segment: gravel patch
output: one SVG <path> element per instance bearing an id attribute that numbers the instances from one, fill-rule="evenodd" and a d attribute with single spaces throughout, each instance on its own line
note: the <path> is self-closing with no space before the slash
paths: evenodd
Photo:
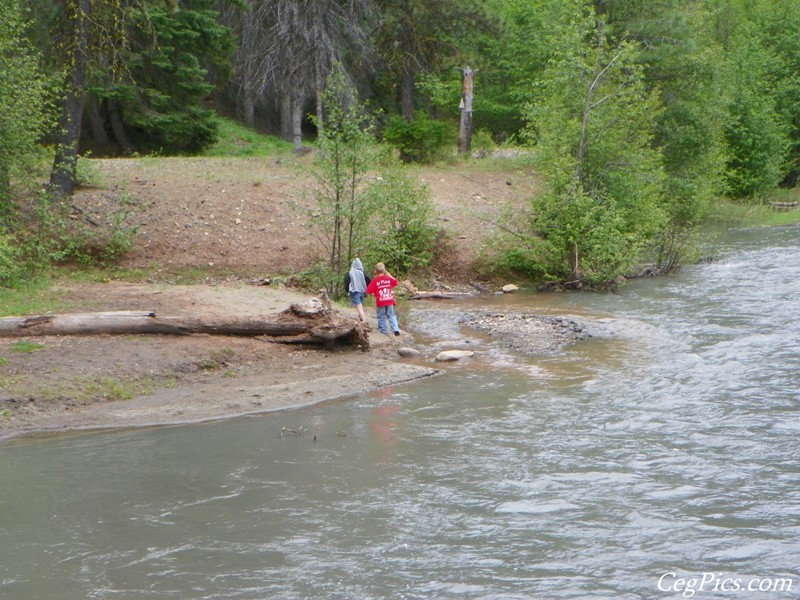
<path id="1" fill-rule="evenodd" d="M 485 312 L 468 313 L 459 320 L 459 324 L 482 332 L 491 336 L 491 338 L 508 349 L 526 355 L 553 355 L 572 343 L 592 337 L 587 331 L 584 324 L 566 317 L 552 317 L 529 314 Z"/>

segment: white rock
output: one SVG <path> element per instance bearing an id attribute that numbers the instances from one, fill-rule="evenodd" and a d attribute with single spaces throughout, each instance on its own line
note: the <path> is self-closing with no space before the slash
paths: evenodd
<path id="1" fill-rule="evenodd" d="M 422 353 L 418 350 L 408 347 L 400 347 L 397 351 L 400 356 L 405 357 L 419 357 Z"/>
<path id="2" fill-rule="evenodd" d="M 471 351 L 459 350 L 449 350 L 440 352 L 436 357 L 436 361 L 455 361 L 460 359 L 474 356 L 475 352 Z"/>
<path id="3" fill-rule="evenodd" d="M 503 293 L 512 293 L 518 291 L 519 287 L 513 284 L 506 284 L 508 285 L 504 285 L 501 289 Z"/>

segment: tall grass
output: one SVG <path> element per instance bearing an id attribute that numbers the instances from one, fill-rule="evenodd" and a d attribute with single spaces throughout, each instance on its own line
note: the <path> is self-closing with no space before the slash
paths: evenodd
<path id="1" fill-rule="evenodd" d="M 261 157 L 290 154 L 294 148 L 292 144 L 274 136 L 265 135 L 242 125 L 228 118 L 218 117 L 219 139 L 215 145 L 203 152 L 201 156 L 216 157 Z"/>
<path id="2" fill-rule="evenodd" d="M 21 316 L 35 314 L 43 314 L 63 311 L 69 308 L 70 304 L 64 297 L 53 285 L 52 281 L 43 277 L 30 280 L 21 281 L 10 287 L 0 287 L 0 316 Z"/>
<path id="3" fill-rule="evenodd" d="M 786 209 L 773 207 L 765 204 L 747 204 L 728 201 L 719 201 L 714 207 L 708 217 L 708 223 L 713 226 L 732 227 L 764 227 L 800 224 L 800 210 L 796 207 Z M 772 201 L 786 201 L 782 195 L 780 200 L 776 198 Z"/>

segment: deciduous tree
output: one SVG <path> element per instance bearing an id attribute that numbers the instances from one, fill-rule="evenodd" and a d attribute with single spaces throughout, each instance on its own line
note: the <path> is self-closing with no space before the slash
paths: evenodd
<path id="1" fill-rule="evenodd" d="M 630 42 L 615 40 L 610 36 L 604 19 L 596 14 L 590 4 L 581 0 L 554 3 L 549 37 L 546 41 L 551 52 L 539 97 L 529 108 L 530 132 L 536 144 L 539 168 L 547 180 L 547 192 L 535 198 L 532 239 L 544 272 L 581 281 L 608 281 L 628 269 L 664 220 L 661 208 L 663 177 L 660 155 L 653 147 L 653 133 L 660 108 L 657 95 L 645 88 L 643 68 L 637 62 L 638 48 Z"/>
<path id="2" fill-rule="evenodd" d="M 39 70 L 37 52 L 27 40 L 25 33 L 27 23 L 17 0 L 0 0 L 0 225 L 6 225 L 12 211 L 11 201 L 10 178 L 34 155 L 38 139 L 44 133 L 47 121 L 45 78 Z"/>

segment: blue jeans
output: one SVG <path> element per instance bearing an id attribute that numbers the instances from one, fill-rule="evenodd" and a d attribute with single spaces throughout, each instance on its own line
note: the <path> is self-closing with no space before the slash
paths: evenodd
<path id="1" fill-rule="evenodd" d="M 377 319 L 379 331 L 384 334 L 388 334 L 386 323 L 387 316 L 393 332 L 399 332 L 399 328 L 393 305 L 383 306 L 377 307 Z"/>

